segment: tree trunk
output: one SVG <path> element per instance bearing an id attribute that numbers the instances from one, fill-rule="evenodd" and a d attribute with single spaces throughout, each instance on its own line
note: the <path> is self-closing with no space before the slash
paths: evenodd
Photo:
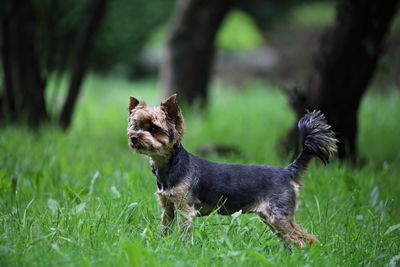
<path id="1" fill-rule="evenodd" d="M 45 88 L 45 83 L 42 79 L 34 45 L 35 23 L 34 9 L 31 0 L 7 0 L 2 2 L 1 17 L 1 48 L 4 83 L 4 87 L 2 99 L 2 106 L 0 112 L 0 120 L 9 122 L 26 123 L 33 127 L 37 127 L 41 123 L 47 119 L 47 115 L 44 92 Z"/>
<path id="2" fill-rule="evenodd" d="M 228 10 L 232 7 L 233 1 L 229 0 L 180 0 L 177 5 L 173 13 L 166 48 L 166 55 L 162 70 L 162 80 L 167 96 L 177 92 L 180 98 L 190 104 L 198 100 L 202 105 L 207 101 L 207 87 L 212 69 L 212 65 L 215 49 L 214 42 L 217 31 Z"/>
<path id="3" fill-rule="evenodd" d="M 83 79 L 86 73 L 89 61 L 91 49 L 92 49 L 95 36 L 99 28 L 106 9 L 107 0 L 91 0 L 88 4 L 86 12 L 85 22 L 83 26 L 77 41 L 76 54 L 71 71 L 70 83 L 68 93 L 61 112 L 60 119 L 60 126 L 65 129 L 68 128 L 71 122 L 73 112 L 79 93 Z"/>
<path id="4" fill-rule="evenodd" d="M 372 77 L 382 50 L 384 38 L 387 33 L 396 8 L 397 0 L 338 0 L 336 18 L 333 26 L 324 33 L 320 41 L 319 50 L 315 56 L 314 66 L 305 94 L 297 94 L 291 101 L 299 119 L 303 115 L 306 109 L 318 109 L 323 111 L 336 134 L 339 140 L 339 158 L 350 158 L 354 163 L 357 153 L 356 139 L 357 133 L 357 113 L 361 99 Z M 296 125 L 289 133 L 286 149 L 298 146 L 298 133 Z"/>

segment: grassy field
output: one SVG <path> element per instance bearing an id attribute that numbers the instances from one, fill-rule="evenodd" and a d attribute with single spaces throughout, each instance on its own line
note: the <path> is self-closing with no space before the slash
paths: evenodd
<path id="1" fill-rule="evenodd" d="M 298 222 L 320 239 L 316 244 L 303 250 L 296 247 L 291 250 L 285 247 L 264 226 L 257 217 L 249 215 L 221 216 L 215 215 L 194 220 L 194 230 L 185 237 L 178 231 L 167 237 L 162 236 L 159 226 L 160 211 L 154 193 L 156 189 L 155 180 L 144 157 L 135 154 L 128 148 L 126 134 L 128 95 L 148 99 L 149 104 L 156 104 L 160 96 L 156 82 L 128 83 L 120 80 L 92 77 L 87 81 L 75 115 L 72 128 L 66 134 L 53 127 L 46 127 L 35 133 L 24 129 L 11 127 L 0 129 L 0 266 L 313 266 L 395 266 L 400 264 L 400 125 L 400 93 L 392 92 L 382 95 L 371 92 L 364 98 L 360 113 L 360 151 L 366 162 L 362 168 L 357 169 L 335 162 L 326 167 L 314 160 L 302 181 L 305 185 L 301 192 L 301 201 L 297 216 Z M 184 144 L 188 150 L 194 152 L 205 143 L 221 143 L 238 147 L 242 156 L 210 157 L 215 160 L 247 163 L 285 165 L 289 162 L 289 157 L 281 159 L 277 155 L 277 142 L 293 122 L 294 117 L 287 105 L 285 97 L 279 91 L 254 81 L 239 90 L 215 84 L 210 108 L 204 114 L 191 109 L 185 112 L 186 128 Z"/>

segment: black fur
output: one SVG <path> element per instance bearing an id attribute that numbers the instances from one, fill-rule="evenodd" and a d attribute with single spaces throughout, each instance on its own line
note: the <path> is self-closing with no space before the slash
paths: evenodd
<path id="1" fill-rule="evenodd" d="M 276 195 L 287 196 L 292 195 L 292 188 L 290 185 L 290 173 L 287 169 L 272 166 L 219 163 L 206 160 L 189 153 L 180 145 L 166 168 L 160 168 L 155 171 L 157 178 L 157 184 L 161 185 L 164 191 L 178 184 L 185 179 L 190 179 L 191 187 L 191 193 L 194 199 L 198 199 L 200 203 L 193 203 L 199 210 L 201 215 L 206 215 L 222 203 L 219 213 L 224 214 L 230 214 L 239 210 L 248 205 L 250 205 L 259 198 L 264 198 L 264 196 L 271 196 L 271 201 L 280 201 L 272 196 Z M 285 201 L 290 201 L 292 200 L 284 197 Z"/>
<path id="2" fill-rule="evenodd" d="M 327 122 L 323 114 L 319 111 L 313 111 L 306 114 L 298 121 L 298 126 L 303 138 L 303 149 L 295 161 L 287 167 L 292 173 L 292 178 L 296 180 L 300 178 L 301 172 L 305 170 L 310 160 L 313 156 L 317 156 L 325 165 L 328 164 L 336 151 L 336 146 L 337 140 L 334 136 L 334 132 L 331 130 L 331 126 L 327 124 Z"/>
<path id="3" fill-rule="evenodd" d="M 294 213 L 296 199 L 291 180 L 299 178 L 301 171 L 305 169 L 312 156 L 318 156 L 325 164 L 329 162 L 336 148 L 336 140 L 322 113 L 315 111 L 308 113 L 300 119 L 298 125 L 304 139 L 304 148 L 296 160 L 286 167 L 279 167 L 263 165 L 244 165 L 212 162 L 188 153 L 181 145 L 176 147 L 167 165 L 160 168 L 153 167 L 153 171 L 156 176 L 159 189 L 166 190 L 184 181 L 190 184 L 192 199 L 197 202 L 188 205 L 194 205 L 201 215 L 206 215 L 220 205 L 218 212 L 222 214 L 231 214 L 239 210 L 244 209 L 260 200 L 267 201 L 277 214 L 284 216 L 289 216 Z"/>

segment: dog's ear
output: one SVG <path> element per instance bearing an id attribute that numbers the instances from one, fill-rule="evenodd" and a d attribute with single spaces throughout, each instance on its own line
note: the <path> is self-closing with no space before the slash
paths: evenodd
<path id="1" fill-rule="evenodd" d="M 167 114 L 168 119 L 173 120 L 171 121 L 175 124 L 175 128 L 181 136 L 183 133 L 183 116 L 181 111 L 176 101 L 177 94 L 173 94 L 165 100 L 161 102 L 160 106 L 163 111 Z"/>
<path id="2" fill-rule="evenodd" d="M 140 101 L 135 98 L 131 96 L 130 97 L 129 107 L 128 110 L 130 111 L 134 109 L 139 103 L 139 102 Z"/>
<path id="3" fill-rule="evenodd" d="M 139 101 L 139 100 L 131 96 L 130 97 L 129 105 L 128 110 L 130 115 L 131 114 L 133 110 L 139 106 L 139 105 L 144 106 L 145 106 L 145 103 L 143 101 Z"/>
<path id="4" fill-rule="evenodd" d="M 172 119 L 176 119 L 175 118 L 180 112 L 180 110 L 177 104 L 176 99 L 177 94 L 173 94 L 165 100 L 161 102 L 161 104 L 160 105 L 162 110 L 167 113 L 168 117 Z"/>

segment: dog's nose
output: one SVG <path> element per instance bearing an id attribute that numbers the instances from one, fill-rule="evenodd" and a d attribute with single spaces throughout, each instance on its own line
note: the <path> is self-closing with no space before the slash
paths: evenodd
<path id="1" fill-rule="evenodd" d="M 134 144 L 138 141 L 138 136 L 136 135 L 134 135 L 130 137 L 131 142 Z"/>

